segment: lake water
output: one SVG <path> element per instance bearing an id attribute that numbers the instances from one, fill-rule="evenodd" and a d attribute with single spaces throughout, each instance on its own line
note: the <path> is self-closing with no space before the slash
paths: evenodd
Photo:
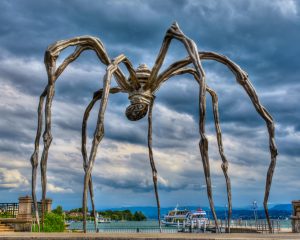
<path id="1" fill-rule="evenodd" d="M 153 233 L 155 232 L 159 232 L 159 228 L 158 221 L 153 220 L 149 220 L 147 221 L 121 221 L 106 223 L 99 223 L 98 226 L 99 232 L 149 232 Z M 71 222 L 69 228 L 67 229 L 74 230 L 82 230 L 83 226 L 82 222 Z M 168 233 L 172 233 L 177 232 L 177 227 L 162 227 L 162 231 Z M 95 232 L 95 228 L 94 223 L 93 221 L 87 221 L 87 231 L 90 232 Z"/>
<path id="2" fill-rule="evenodd" d="M 128 232 L 126 233 L 135 232 L 152 233 L 159 232 L 159 228 L 158 221 L 152 220 L 146 221 L 120 221 L 108 223 L 98 223 L 98 231 L 101 232 Z M 83 226 L 82 222 L 71 222 L 68 230 L 82 230 Z M 171 226 L 166 227 L 164 225 L 162 228 L 162 232 L 169 233 L 175 233 L 179 231 L 176 226 L 171 227 Z M 291 228 L 291 220 L 278 220 L 280 224 L 280 228 Z M 87 232 L 95 232 L 95 227 L 93 221 L 87 221 Z M 254 221 L 248 220 L 240 222 L 242 226 L 248 225 L 246 226 L 254 225 Z M 233 226 L 237 223 L 233 223 L 232 226 Z"/>

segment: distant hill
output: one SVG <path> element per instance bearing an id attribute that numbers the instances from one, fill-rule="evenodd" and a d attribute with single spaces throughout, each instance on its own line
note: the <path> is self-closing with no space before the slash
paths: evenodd
<path id="1" fill-rule="evenodd" d="M 292 211 L 292 204 L 278 204 L 276 205 L 271 208 L 270 209 L 270 210 L 274 210 L 287 211 Z"/>
<path id="2" fill-rule="evenodd" d="M 108 209 L 112 210 L 125 210 L 127 209 L 131 211 L 131 212 L 140 211 L 148 218 L 146 219 L 157 219 L 157 207 L 142 207 L 136 206 L 138 207 L 129 207 L 111 208 Z M 161 215 L 162 217 L 167 214 L 169 214 L 167 213 L 175 208 L 173 207 L 162 207 L 161 210 Z M 178 208 L 183 209 L 195 210 L 198 208 L 194 206 L 181 206 Z M 210 211 L 209 208 L 206 207 L 202 208 L 206 211 Z M 103 210 L 108 210 L 106 209 L 100 209 Z"/>
<path id="3" fill-rule="evenodd" d="M 289 218 L 292 212 L 292 208 L 291 204 L 278 204 L 269 208 L 270 217 L 273 219 L 282 219 Z M 124 210 L 129 209 L 131 212 L 140 211 L 149 219 L 157 219 L 157 208 L 153 206 L 149 207 L 141 207 L 138 206 L 134 207 L 129 207 L 111 208 L 108 209 L 112 210 Z M 254 219 L 254 213 L 250 206 L 242 208 L 233 208 L 232 214 L 232 218 L 235 219 L 241 218 L 244 219 Z M 216 212 L 219 219 L 223 219 L 227 217 L 227 208 L 215 206 Z M 168 214 L 169 211 L 174 209 L 174 207 L 161 207 L 161 217 L 163 218 L 164 215 Z M 257 208 L 257 215 L 259 219 L 265 219 L 265 214 L 263 208 Z M 181 206 L 178 208 L 183 209 L 195 210 L 199 207 L 193 206 Z M 206 211 L 209 218 L 212 219 L 212 214 L 209 207 L 202 207 L 202 209 Z M 103 210 L 109 210 L 107 209 L 100 209 Z"/>

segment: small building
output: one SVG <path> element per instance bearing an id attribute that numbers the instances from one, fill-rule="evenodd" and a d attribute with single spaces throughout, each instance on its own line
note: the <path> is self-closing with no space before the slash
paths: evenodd
<path id="1" fill-rule="evenodd" d="M 292 201 L 293 211 L 291 218 L 292 222 L 292 231 L 295 233 L 300 233 L 300 200 L 294 200 L 296 201 Z"/>

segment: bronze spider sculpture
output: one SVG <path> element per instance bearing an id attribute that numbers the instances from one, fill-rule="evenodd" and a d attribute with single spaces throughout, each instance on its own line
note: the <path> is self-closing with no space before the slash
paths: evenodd
<path id="1" fill-rule="evenodd" d="M 230 222 L 232 210 L 231 197 L 231 183 L 227 172 L 228 168 L 228 162 L 224 154 L 218 109 L 218 99 L 216 93 L 206 85 L 204 71 L 201 64 L 201 60 L 214 60 L 227 66 L 234 74 L 238 83 L 242 86 L 250 98 L 256 110 L 266 123 L 268 129 L 271 160 L 267 174 L 264 201 L 264 207 L 270 233 L 272 229 L 267 204 L 276 162 L 277 150 L 274 138 L 274 123 L 272 117 L 262 105 L 246 73 L 236 64 L 225 56 L 212 52 L 199 52 L 194 41 L 185 36 L 175 22 L 167 31 L 163 41 L 162 46 L 152 69 L 148 69 L 146 65 L 141 64 L 136 71 L 129 60 L 122 54 L 113 59 L 109 57 L 100 39 L 89 36 L 76 37 L 71 39 L 59 41 L 49 46 L 45 53 L 45 64 L 48 76 L 48 83 L 41 95 L 38 108 L 38 125 L 35 143 L 35 150 L 31 157 L 32 171 L 32 193 L 35 209 L 36 218 L 39 226 L 39 220 L 35 190 L 38 161 L 39 144 L 42 128 L 44 99 L 46 98 L 45 109 L 45 130 L 43 136 L 44 146 L 41 159 L 42 203 L 44 203 L 46 196 L 46 171 L 49 148 L 52 140 L 51 129 L 51 106 L 54 94 L 55 82 L 68 65 L 79 57 L 84 50 L 94 50 L 100 61 L 107 66 L 105 75 L 103 79 L 103 88 L 94 93 L 94 97 L 86 109 L 84 114 L 82 128 L 82 146 L 83 166 L 85 171 L 83 197 L 83 226 L 86 233 L 86 218 L 87 192 L 89 188 L 94 216 L 95 210 L 93 195 L 93 187 L 91 174 L 96 156 L 98 146 L 104 136 L 104 115 L 108 100 L 109 94 L 127 93 L 130 103 L 125 112 L 129 120 L 136 121 L 148 115 L 148 147 L 158 213 L 159 226 L 161 230 L 160 215 L 160 205 L 157 186 L 157 172 L 153 158 L 152 145 L 152 110 L 155 98 L 155 93 L 163 83 L 173 76 L 187 73 L 192 75 L 199 84 L 199 128 L 200 140 L 199 145 L 204 171 L 209 202 L 217 230 L 219 230 L 213 199 L 208 152 L 208 141 L 205 134 L 206 92 L 210 93 L 212 100 L 216 134 L 220 156 L 222 160 L 222 169 L 226 180 L 228 209 L 228 231 L 230 231 Z M 172 39 L 176 39 L 182 42 L 188 53 L 187 57 L 172 64 L 165 70 L 159 74 L 160 69 L 162 65 Z M 86 150 L 86 127 L 90 111 L 98 100 L 101 100 L 97 123 L 89 156 Z M 56 68 L 56 61 L 62 51 L 71 46 L 76 46 L 74 52 L 66 58 L 60 66 Z M 124 64 L 129 73 L 128 80 L 119 67 L 120 62 Z M 111 87 L 112 76 L 114 76 L 118 85 L 117 87 Z M 42 207 L 42 224 L 44 213 L 44 207 Z M 191 63 L 193 67 L 188 67 Z"/>

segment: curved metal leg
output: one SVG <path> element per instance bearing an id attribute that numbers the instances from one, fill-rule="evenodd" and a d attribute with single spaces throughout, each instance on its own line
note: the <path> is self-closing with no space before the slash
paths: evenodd
<path id="1" fill-rule="evenodd" d="M 43 136 L 44 143 L 44 147 L 41 159 L 42 203 L 42 224 L 44 217 L 44 203 L 46 195 L 46 191 L 47 181 L 46 176 L 48 152 L 52 139 L 51 132 L 51 107 L 55 89 L 55 83 L 57 79 L 69 64 L 78 58 L 84 50 L 94 50 L 101 62 L 107 65 L 111 63 L 111 61 L 106 52 L 102 43 L 99 39 L 87 36 L 79 37 L 66 40 L 59 41 L 49 46 L 46 51 L 44 60 L 48 76 L 48 86 L 44 96 L 43 97 L 47 96 L 45 110 L 45 116 L 46 120 L 45 129 Z M 35 143 L 35 151 L 31 158 L 32 166 L 32 191 L 33 199 L 36 203 L 35 186 L 36 188 L 36 170 L 38 163 L 38 145 Z M 118 84 L 125 90 L 130 90 L 131 86 L 127 81 L 121 70 L 118 67 L 114 72 Z M 60 66 L 56 69 L 56 61 L 62 51 L 70 46 L 76 46 L 75 51 L 66 58 Z M 131 65 L 128 59 L 124 60 L 126 66 L 130 69 Z M 130 74 L 134 82 L 136 79 L 135 73 L 131 71 Z M 38 213 L 36 213 L 36 217 L 38 218 Z M 37 205 L 35 202 L 35 206 L 37 209 Z M 37 220 L 39 224 L 39 219 L 37 219 Z M 38 127 L 40 127 L 39 123 Z M 42 130 L 38 130 L 38 132 Z"/>
<path id="2" fill-rule="evenodd" d="M 88 160 L 87 160 L 86 141 L 86 134 L 87 122 L 89 115 L 89 114 L 97 100 L 101 99 L 101 95 L 100 98 L 96 99 L 94 97 L 87 107 L 84 114 L 82 126 L 82 146 L 81 148 L 83 160 L 83 167 L 85 172 L 86 172 L 88 165 L 87 167 Z M 96 213 L 95 209 L 94 198 L 93 188 L 92 177 L 91 175 L 89 182 L 89 189 L 92 206 L 93 213 L 94 217 L 94 220 L 95 230 L 97 227 Z M 102 96 L 102 91 L 101 94 Z"/>
<path id="3" fill-rule="evenodd" d="M 83 227 L 85 234 L 86 232 L 86 222 L 87 192 L 88 187 L 90 180 L 91 174 L 95 159 L 97 150 L 97 148 L 102 139 L 104 135 L 104 114 L 107 103 L 107 98 L 108 94 L 105 96 L 107 97 L 102 99 L 98 116 L 97 126 L 94 135 L 90 156 L 85 169 L 84 183 L 83 198 Z M 105 76 L 105 90 L 103 91 L 109 92 L 110 83 L 110 79 L 107 78 L 107 73 Z"/>
<path id="4" fill-rule="evenodd" d="M 274 121 L 272 117 L 261 103 L 257 94 L 248 77 L 248 74 L 244 71 L 235 63 L 225 56 L 223 55 L 212 52 L 198 52 L 200 59 L 205 60 L 213 60 L 221 63 L 227 66 L 230 71 L 234 74 L 238 83 L 244 88 L 257 112 L 264 120 L 267 126 L 269 138 L 269 146 L 271 157 L 271 161 L 268 170 L 266 180 L 264 201 L 264 205 L 265 213 L 268 223 L 270 234 L 272 231 L 272 227 L 268 211 L 268 207 L 267 205 L 272 182 L 272 179 L 276 164 L 276 158 L 278 154 L 277 148 L 275 142 L 275 130 Z M 155 91 L 159 86 L 161 84 L 169 78 L 168 76 L 173 74 L 177 70 L 184 67 L 193 62 L 192 56 L 191 58 L 190 56 L 182 60 L 176 62 L 171 65 L 157 77 L 157 81 L 152 85 L 152 90 Z"/>
<path id="5" fill-rule="evenodd" d="M 269 232 L 272 233 L 273 231 L 272 226 L 269 215 L 267 203 L 268 203 L 269 193 L 271 188 L 272 180 L 273 175 L 276 164 L 277 148 L 275 142 L 275 132 L 274 121 L 272 117 L 268 112 L 261 104 L 255 91 L 253 87 L 249 81 L 247 75 L 246 75 L 244 79 L 240 83 L 244 88 L 248 94 L 251 99 L 253 104 L 255 107 L 257 111 L 262 117 L 265 121 L 267 125 L 269 136 L 269 147 L 271 155 L 271 161 L 268 170 L 266 180 L 265 190 L 264 203 L 265 214 L 267 219 L 269 228 Z"/>
<path id="6" fill-rule="evenodd" d="M 104 77 L 103 82 L 103 90 L 100 107 L 98 115 L 97 125 L 94 134 L 94 136 L 88 162 L 87 163 L 84 180 L 83 203 L 83 224 L 84 232 L 86 232 L 86 219 L 87 193 L 88 185 L 89 183 L 92 170 L 97 152 L 97 150 L 98 146 L 102 139 L 104 135 L 104 115 L 106 108 L 108 100 L 108 96 L 110 91 L 110 86 L 112 75 L 118 68 L 118 64 L 126 59 L 125 55 L 121 55 L 115 59 L 107 68 L 107 71 Z"/>
<path id="7" fill-rule="evenodd" d="M 46 193 L 47 181 L 46 172 L 47 168 L 48 152 L 52 141 L 51 128 L 51 106 L 54 94 L 54 84 L 50 85 L 48 85 L 47 97 L 46 101 L 45 112 L 45 117 L 46 121 L 45 126 L 45 130 L 43 135 L 44 147 L 41 159 L 41 166 L 40 164 L 41 169 L 41 173 L 42 193 L 42 228 L 44 227 L 44 223 L 45 205 Z"/>
<path id="8" fill-rule="evenodd" d="M 199 100 L 200 115 L 199 116 L 199 133 L 201 139 L 199 143 L 200 152 L 204 168 L 205 177 L 207 184 L 207 189 L 210 206 L 212 212 L 215 220 L 216 228 L 219 229 L 212 196 L 211 184 L 210 177 L 209 160 L 208 153 L 208 142 L 205 133 L 205 125 L 206 103 L 206 94 L 205 73 L 202 67 L 198 53 L 197 46 L 192 40 L 185 36 L 176 23 L 174 23 L 167 31 L 165 36 L 163 40 L 162 46 L 159 53 L 151 72 L 148 82 L 143 89 L 149 89 L 154 90 L 155 86 L 152 85 L 157 77 L 159 71 L 161 67 L 167 52 L 172 39 L 176 39 L 182 42 L 188 53 L 192 63 L 194 65 L 199 82 L 200 87 Z"/>
<path id="9" fill-rule="evenodd" d="M 154 98 L 150 103 L 149 107 L 148 120 L 148 143 L 149 155 L 150 163 L 152 171 L 153 182 L 154 186 L 156 200 L 157 206 L 157 210 L 159 226 L 160 232 L 162 232 L 161 223 L 160 208 L 160 204 L 158 192 L 157 183 L 157 172 L 153 156 L 152 145 L 152 111 L 154 102 Z"/>
<path id="10" fill-rule="evenodd" d="M 47 94 L 47 85 L 46 87 L 40 96 L 40 98 L 38 108 L 38 124 L 35 141 L 35 148 L 30 160 L 31 161 L 32 169 L 32 197 L 34 208 L 36 221 L 38 226 L 38 231 L 40 231 L 40 225 L 38 209 L 36 194 L 36 180 L 38 163 L 39 143 L 41 135 L 42 130 L 43 114 L 43 109 L 44 99 Z"/>
<path id="11" fill-rule="evenodd" d="M 231 186 L 231 182 L 228 173 L 227 174 L 228 168 L 228 162 L 224 152 L 221 129 L 219 121 L 218 100 L 217 94 L 211 88 L 207 87 L 206 89 L 209 93 L 211 95 L 213 108 L 214 115 L 215 127 L 217 138 L 219 153 L 223 162 L 221 166 L 225 178 L 226 184 L 227 193 L 228 211 L 228 220 L 227 218 L 228 233 L 230 233 L 230 226 L 232 211 L 232 201 Z"/>
<path id="12" fill-rule="evenodd" d="M 103 89 L 100 89 L 100 90 L 94 93 L 94 97 L 93 98 L 87 107 L 84 114 L 82 125 L 82 145 L 81 149 L 83 158 L 83 168 L 86 173 L 88 160 L 87 159 L 86 142 L 87 136 L 86 131 L 87 133 L 87 123 L 89 116 L 90 112 L 94 106 L 97 101 L 101 99 L 102 95 Z M 94 195 L 93 188 L 92 175 L 90 178 L 89 185 L 89 189 L 92 206 L 93 213 L 94 217 L 94 221 L 95 229 L 97 229 L 97 223 L 95 206 L 94 201 Z M 122 90 L 119 88 L 111 88 L 110 91 L 112 94 L 120 92 Z"/>

